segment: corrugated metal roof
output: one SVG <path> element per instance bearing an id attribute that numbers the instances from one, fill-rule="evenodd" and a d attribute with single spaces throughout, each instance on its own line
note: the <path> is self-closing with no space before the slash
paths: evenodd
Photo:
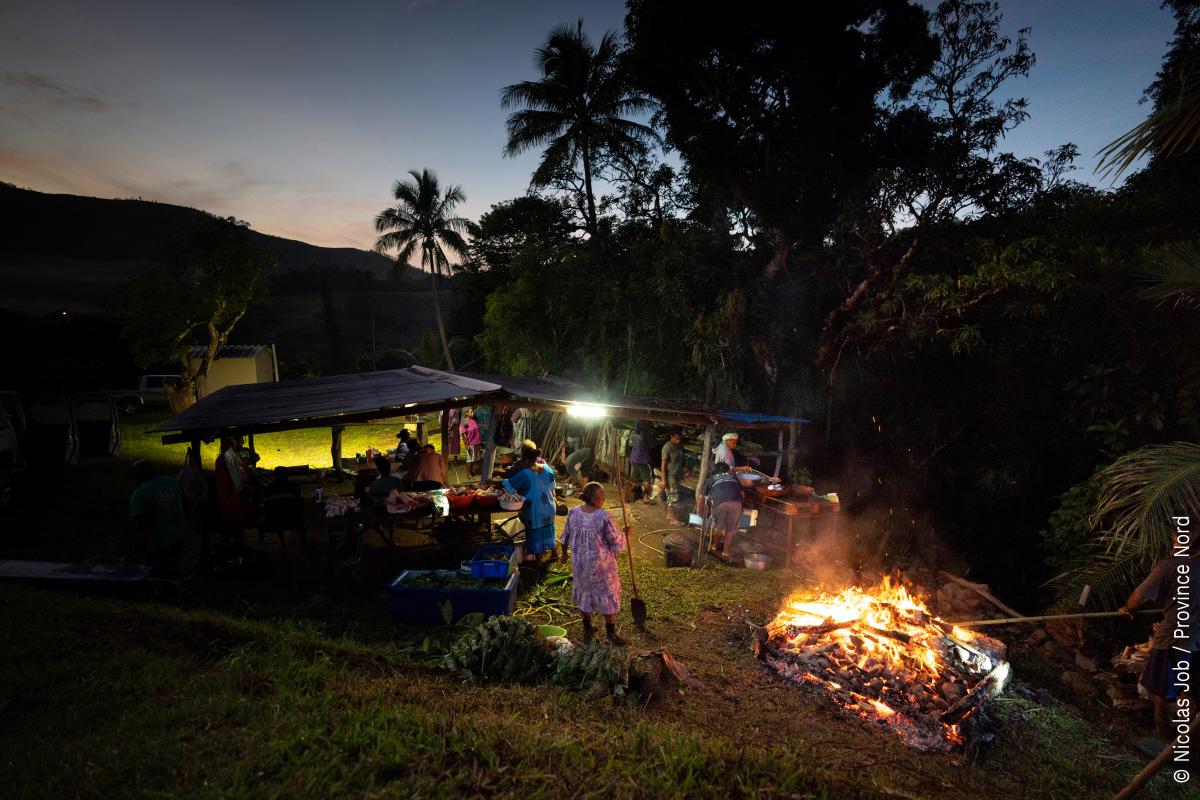
<path id="1" fill-rule="evenodd" d="M 272 383 L 259 383 L 228 386 L 203 399 L 187 411 L 155 429 L 160 432 L 180 431 L 199 434 L 206 438 L 226 432 L 327 426 L 382 418 L 453 405 L 472 405 L 480 402 L 520 404 L 522 400 L 564 409 L 575 403 L 594 403 L 607 407 L 611 416 L 695 424 L 728 422 L 738 426 L 777 428 L 791 423 L 806 424 L 806 419 L 724 410 L 696 401 L 604 395 L 572 381 L 548 378 L 499 376 L 470 373 L 452 373 L 421 367 Z"/>
<path id="2" fill-rule="evenodd" d="M 220 359 L 241 358 L 250 358 L 264 350 L 269 349 L 269 345 L 227 345 L 219 348 L 216 358 Z M 202 358 L 209 349 L 205 346 L 195 346 L 189 352 L 189 357 L 193 359 Z"/>
<path id="3" fill-rule="evenodd" d="M 613 416 L 622 417 L 621 412 L 638 412 L 648 416 L 661 417 L 664 422 L 671 419 L 699 421 L 715 420 L 741 423 L 745 425 L 771 426 L 811 423 L 807 419 L 747 412 L 725 410 L 713 405 L 689 399 L 680 399 L 609 395 L 567 380 L 551 378 L 502 376 L 476 373 L 458 373 L 480 380 L 502 385 L 505 390 L 514 397 L 568 405 L 572 403 L 592 403 L 606 406 L 614 410 Z"/>
<path id="4" fill-rule="evenodd" d="M 462 400 L 466 403 L 502 394 L 502 386 L 434 370 L 412 368 L 271 383 L 244 384 L 227 386 L 201 400 L 182 414 L 158 427 L 157 431 L 187 431 L 209 433 L 230 429 L 248 430 L 292 423 L 310 423 L 311 428 L 348 421 L 404 415 L 411 407 Z"/>

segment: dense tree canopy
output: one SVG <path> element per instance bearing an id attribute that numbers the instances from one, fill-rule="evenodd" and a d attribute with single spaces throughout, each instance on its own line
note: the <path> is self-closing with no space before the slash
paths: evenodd
<path id="1" fill-rule="evenodd" d="M 1034 112 L 1019 96 L 1021 79 L 1036 67 L 1025 28 L 1005 37 L 998 3 L 948 0 L 927 11 L 912 3 L 886 1 L 765 7 L 740 15 L 737 26 L 673 3 L 630 1 L 624 50 L 606 55 L 660 107 L 655 121 L 668 148 L 597 156 L 612 193 L 596 198 L 594 225 L 581 237 L 570 220 L 584 208 L 551 181 L 546 193 L 498 204 L 479 221 L 464 268 L 463 330 L 472 329 L 487 370 L 571 376 L 612 390 L 698 398 L 815 418 L 803 463 L 861 510 L 882 513 L 881 540 L 894 550 L 916 545 L 904 533 L 927 528 L 972 558 L 1017 601 L 1040 602 L 1036 587 L 1087 550 L 1094 469 L 1146 445 L 1200 437 L 1200 358 L 1190 345 L 1200 332 L 1190 274 L 1179 274 L 1199 225 L 1186 206 L 1197 176 L 1187 157 L 1168 167 L 1157 158 L 1121 190 L 1095 190 L 1070 181 L 1076 150 L 1066 141 L 1037 160 L 1004 152 L 1004 136 Z M 1163 73 L 1170 77 L 1191 39 L 1187 9 Z M 1146 295 L 1145 273 L 1155 260 L 1177 271 Z"/>
<path id="2" fill-rule="evenodd" d="M 124 334 L 136 359 L 143 364 L 178 363 L 182 378 L 179 387 L 170 387 L 173 410 L 181 411 L 195 402 L 197 383 L 204 379 L 214 358 L 253 302 L 266 296 L 262 273 L 276 263 L 274 257 L 253 245 L 246 234 L 248 224 L 234 219 L 211 218 L 168 247 L 165 266 L 142 273 L 124 285 L 118 293 L 117 306 Z M 194 364 L 187 353 L 196 344 L 205 346 L 205 356 Z"/>

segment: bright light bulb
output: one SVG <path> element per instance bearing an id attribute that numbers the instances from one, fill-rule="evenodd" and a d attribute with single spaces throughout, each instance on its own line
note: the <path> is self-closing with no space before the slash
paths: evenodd
<path id="1" fill-rule="evenodd" d="M 591 418 L 601 418 L 607 415 L 606 409 L 601 405 L 590 403 L 575 403 L 566 410 L 568 415 L 576 417 Z"/>

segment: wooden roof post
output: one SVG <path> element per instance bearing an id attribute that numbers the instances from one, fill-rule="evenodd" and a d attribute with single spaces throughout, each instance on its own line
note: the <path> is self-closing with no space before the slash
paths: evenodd
<path id="1" fill-rule="evenodd" d="M 787 461 L 788 475 L 788 481 L 794 481 L 796 458 L 796 440 L 801 427 L 794 421 L 789 424 L 789 437 Z"/>
<path id="2" fill-rule="evenodd" d="M 780 477 L 781 473 L 784 445 L 784 433 L 781 427 L 778 432 L 777 443 L 777 450 L 779 451 L 777 456 L 773 476 Z"/>
<path id="3" fill-rule="evenodd" d="M 444 408 L 439 411 L 440 432 L 441 440 L 441 453 L 446 462 L 449 466 L 450 454 L 450 445 L 448 424 L 449 416 L 449 408 Z"/>
<path id="4" fill-rule="evenodd" d="M 345 427 L 340 425 L 331 427 L 332 438 L 331 449 L 331 453 L 335 475 L 340 479 L 343 475 L 342 466 L 342 439 Z"/>
<path id="5" fill-rule="evenodd" d="M 705 428 L 700 458 L 699 471 L 697 476 L 696 493 L 696 514 L 700 514 L 702 509 L 700 492 L 708 477 L 713 462 L 712 449 L 716 428 L 716 423 L 709 423 Z"/>

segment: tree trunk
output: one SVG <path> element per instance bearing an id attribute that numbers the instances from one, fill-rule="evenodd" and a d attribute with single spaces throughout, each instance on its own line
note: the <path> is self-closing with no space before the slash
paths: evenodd
<path id="1" fill-rule="evenodd" d="M 633 353 L 633 327 L 631 321 L 627 325 L 627 362 L 623 390 L 623 394 L 627 396 Z"/>
<path id="2" fill-rule="evenodd" d="M 435 309 L 435 314 L 446 366 L 449 371 L 454 371 L 455 368 L 449 351 L 448 342 L 443 319 L 437 283 L 437 266 L 433 265 L 430 273 L 433 298 Z"/>
<path id="3" fill-rule="evenodd" d="M 587 205 L 589 233 L 595 236 L 597 233 L 597 220 L 594 200 L 592 183 L 590 150 L 585 143 L 582 149 L 582 155 L 585 185 L 585 192 Z"/>
<path id="4" fill-rule="evenodd" d="M 195 381 L 191 376 L 185 374 L 177 379 L 164 379 L 163 383 L 170 409 L 173 414 L 179 415 L 195 404 L 196 400 Z"/>

